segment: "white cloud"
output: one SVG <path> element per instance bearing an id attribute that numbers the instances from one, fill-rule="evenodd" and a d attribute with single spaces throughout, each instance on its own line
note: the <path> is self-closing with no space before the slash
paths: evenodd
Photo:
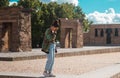
<path id="1" fill-rule="evenodd" d="M 17 4 L 17 2 L 10 2 L 9 5 L 11 5 L 15 3 Z"/>
<path id="2" fill-rule="evenodd" d="M 78 5 L 78 0 L 52 0 L 50 1 L 55 1 L 59 3 L 64 3 L 68 2 L 69 3 L 73 3 L 74 5 Z"/>
<path id="3" fill-rule="evenodd" d="M 78 4 L 78 0 L 41 0 L 44 2 L 52 2 L 50 1 L 54 2 L 63 3 L 67 3 L 65 2 L 71 3 L 77 6 Z"/>
<path id="4" fill-rule="evenodd" d="M 89 19 L 87 20 L 93 21 L 94 24 L 115 24 L 119 23 L 120 25 L 120 13 L 115 13 L 115 10 L 113 8 L 109 8 L 109 9 L 104 12 L 105 13 L 101 13 L 97 11 L 96 11 L 92 13 L 87 14 L 86 17 Z"/>

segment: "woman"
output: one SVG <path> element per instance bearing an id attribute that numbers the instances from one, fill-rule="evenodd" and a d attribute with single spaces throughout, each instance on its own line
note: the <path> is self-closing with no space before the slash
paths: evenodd
<path id="1" fill-rule="evenodd" d="M 46 77 L 56 77 L 56 76 L 52 74 L 52 70 L 54 62 L 55 53 L 55 49 L 56 45 L 55 42 L 57 31 L 59 27 L 58 21 L 55 21 L 51 26 L 51 27 L 46 30 L 43 42 L 42 47 L 42 51 L 46 53 L 47 57 L 47 60 L 44 73 L 42 74 Z"/>

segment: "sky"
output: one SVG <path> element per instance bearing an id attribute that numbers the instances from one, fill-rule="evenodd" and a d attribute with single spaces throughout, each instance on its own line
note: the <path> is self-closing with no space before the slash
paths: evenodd
<path id="1" fill-rule="evenodd" d="M 86 14 L 86 18 L 90 21 L 93 21 L 93 23 L 98 24 L 111 24 L 116 23 L 114 24 L 119 23 L 120 23 L 120 7 L 119 3 L 120 5 L 120 0 L 41 0 L 42 2 L 46 2 L 46 3 L 48 2 L 55 1 L 59 3 L 68 2 L 68 3 L 72 3 L 76 6 L 80 6 L 85 14 Z M 11 2 L 15 2 L 19 0 L 11 0 Z"/>

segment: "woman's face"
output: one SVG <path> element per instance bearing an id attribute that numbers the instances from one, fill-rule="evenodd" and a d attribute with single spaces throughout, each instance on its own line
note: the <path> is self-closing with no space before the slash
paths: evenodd
<path id="1" fill-rule="evenodd" d="M 59 28 L 60 27 L 55 27 L 55 31 L 57 31 Z"/>
<path id="2" fill-rule="evenodd" d="M 60 28 L 52 26 L 51 26 L 51 30 L 54 31 L 56 31 Z"/>

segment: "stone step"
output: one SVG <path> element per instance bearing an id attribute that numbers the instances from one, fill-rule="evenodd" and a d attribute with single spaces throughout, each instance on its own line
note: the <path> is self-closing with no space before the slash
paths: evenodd
<path id="1" fill-rule="evenodd" d="M 120 78 L 120 76 L 117 74 L 120 73 L 120 64 L 113 64 L 115 65 L 105 67 L 100 69 L 97 69 L 97 70 L 86 73 L 79 76 L 79 78 Z"/>
<path id="2" fill-rule="evenodd" d="M 0 78 L 40 78 L 40 75 L 36 74 L 26 73 L 21 73 L 9 72 L 0 72 Z"/>
<path id="3" fill-rule="evenodd" d="M 0 73 L 0 78 L 79 78 L 79 76 L 73 75 L 66 75 L 60 74 L 62 75 L 56 75 L 56 77 L 44 77 L 43 75 L 37 74 L 25 73 L 21 73 L 9 72 L 10 73 L 5 72 L 4 73 Z"/>
<path id="4" fill-rule="evenodd" d="M 58 49 L 58 54 L 57 52 L 56 57 L 63 57 L 72 56 L 85 55 L 96 54 L 107 53 L 116 52 L 120 52 L 120 47 L 115 47 L 111 46 L 113 47 L 90 47 L 76 48 L 61 49 Z M 0 53 L 0 61 L 12 61 L 25 60 L 38 59 L 42 59 L 46 57 L 45 53 L 41 52 L 40 49 L 35 49 L 31 52 L 14 52 L 4 53 Z"/>

